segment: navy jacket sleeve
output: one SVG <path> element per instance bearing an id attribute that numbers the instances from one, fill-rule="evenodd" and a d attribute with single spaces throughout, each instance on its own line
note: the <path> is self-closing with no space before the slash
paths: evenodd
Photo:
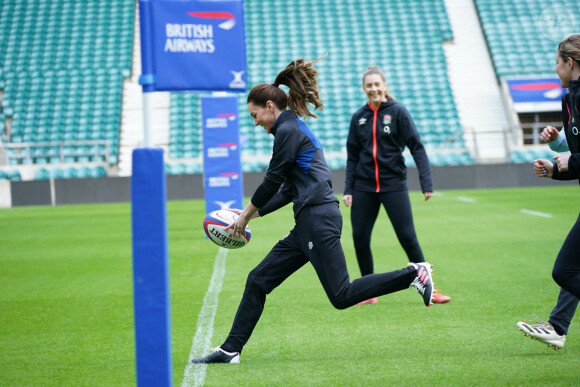
<path id="1" fill-rule="evenodd" d="M 576 153 L 571 155 L 569 159 L 568 166 L 568 170 L 561 173 L 558 169 L 557 163 L 553 163 L 553 174 L 552 179 L 557 180 L 575 180 L 580 178 L 580 153 Z"/>
<path id="2" fill-rule="evenodd" d="M 284 183 L 281 188 L 264 206 L 260 208 L 258 212 L 260 216 L 264 216 L 281 208 L 290 203 L 293 199 L 295 195 L 289 184 Z"/>
<path id="3" fill-rule="evenodd" d="M 252 204 L 258 208 L 261 208 L 273 198 L 276 194 L 285 180 L 286 172 L 294 162 L 299 144 L 297 137 L 291 135 L 290 128 L 280 125 L 274 138 L 273 151 L 269 166 L 263 181 L 256 190 L 251 200 Z"/>
<path id="4" fill-rule="evenodd" d="M 346 195 L 352 195 L 354 191 L 355 175 L 356 168 L 359 161 L 359 156 L 361 148 L 361 145 L 357 136 L 357 133 L 355 119 L 356 114 L 352 116 L 350 126 L 347 142 L 346 149 L 347 147 L 347 156 L 346 173 L 344 193 Z"/>
<path id="5" fill-rule="evenodd" d="M 401 107 L 401 112 L 399 116 L 399 127 L 407 129 L 404 132 L 404 138 L 405 144 L 409 149 L 417 166 L 419 174 L 420 185 L 423 192 L 432 192 L 433 190 L 431 171 L 428 157 L 417 130 L 410 114 L 404 107 Z"/>

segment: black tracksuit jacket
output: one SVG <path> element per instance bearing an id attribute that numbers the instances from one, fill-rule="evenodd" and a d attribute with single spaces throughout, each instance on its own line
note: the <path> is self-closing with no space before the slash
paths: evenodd
<path id="1" fill-rule="evenodd" d="M 552 178 L 556 180 L 572 180 L 580 178 L 580 92 L 580 77 L 578 80 L 569 82 L 568 93 L 562 97 L 562 106 L 563 122 L 566 138 L 571 155 L 569 159 L 568 171 L 562 172 L 558 171 L 557 163 L 554 163 L 554 169 Z"/>
<path id="2" fill-rule="evenodd" d="M 406 168 L 402 153 L 407 145 L 418 167 L 421 188 L 423 192 L 433 191 L 432 181 L 429 160 L 417 130 L 407 109 L 393 100 L 389 100 L 380 105 L 376 111 L 369 102 L 352 115 L 347 143 L 347 150 L 348 154 L 344 194 L 352 195 L 354 191 L 375 192 L 402 191 L 407 189 L 406 180 Z"/>

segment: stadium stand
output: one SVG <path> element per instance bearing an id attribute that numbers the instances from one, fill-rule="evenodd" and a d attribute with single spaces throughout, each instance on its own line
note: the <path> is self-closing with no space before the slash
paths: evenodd
<path id="1" fill-rule="evenodd" d="M 577 2 L 557 3 L 547 0 L 514 0 L 510 1 L 492 0 L 475 0 L 477 10 L 491 56 L 494 68 L 498 79 L 505 77 L 549 76 L 555 76 L 555 56 L 560 40 L 570 33 L 569 26 L 562 17 L 571 10 L 567 7 L 576 7 L 580 12 L 580 6 Z M 556 153 L 550 151 L 544 144 L 540 147 L 516 146 L 510 151 L 510 161 L 516 163 L 529 163 L 538 158 L 546 158 L 551 159 Z M 550 125 L 558 125 L 550 121 Z"/>
<path id="2" fill-rule="evenodd" d="M 361 75 L 370 64 L 380 66 L 385 72 L 390 91 L 411 113 L 426 146 L 433 165 L 449 165 L 470 164 L 474 161 L 466 150 L 448 77 L 443 45 L 444 40 L 452 39 L 453 35 L 443 0 L 419 0 L 415 1 L 391 0 L 372 2 L 357 0 L 347 2 L 298 0 L 292 2 L 274 0 L 265 8 L 259 0 L 245 0 L 245 7 L 248 77 L 249 88 L 259 83 L 273 81 L 277 73 L 292 60 L 300 57 L 314 59 L 328 53 L 328 57 L 318 64 L 319 82 L 326 108 L 311 125 L 322 144 L 331 169 L 344 168 L 346 164 L 346 141 L 351 115 L 366 102 L 366 98 L 361 89 Z M 199 169 L 202 156 L 199 95 L 187 93 L 172 93 L 171 100 L 169 154 L 170 158 L 183 160 L 185 166 L 192 164 L 191 169 Z M 273 139 L 255 128 L 248 114 L 244 96 L 240 96 L 239 104 L 243 167 L 245 172 L 266 170 Z M 180 173 L 184 168 L 167 165 L 167 173 Z M 406 158 L 408 165 L 414 165 L 411 155 Z M 279 15 L 284 15 L 284 23 L 279 23 Z"/>
<path id="3" fill-rule="evenodd" d="M 544 0 L 515 0 L 509 1 L 487 0 L 475 0 L 477 9 L 498 78 L 505 76 L 540 75 L 554 75 L 555 54 L 559 40 L 541 39 L 540 22 L 541 13 L 553 2 Z"/>
<path id="4" fill-rule="evenodd" d="M 56 2 L 45 0 L 4 0 L 0 5 L 0 89 L 2 93 L 0 128 L 4 152 L 0 153 L 0 162 L 12 166 L 32 166 L 35 178 L 41 179 L 47 176 L 46 171 L 62 171 L 47 174 L 52 178 L 66 178 L 100 176 L 105 175 L 108 167 L 117 164 L 118 154 L 123 79 L 130 75 L 135 5 L 133 1 L 113 0 L 106 2 L 94 0 L 81 1 L 65 0 Z M 58 164 L 58 168 L 43 168 L 44 164 Z"/>

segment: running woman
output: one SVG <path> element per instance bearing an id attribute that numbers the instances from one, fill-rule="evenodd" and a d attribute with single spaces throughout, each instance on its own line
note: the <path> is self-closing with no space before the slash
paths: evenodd
<path id="1" fill-rule="evenodd" d="M 354 245 L 359 266 L 362 276 L 374 273 L 374 265 L 371 247 L 371 236 L 381 205 L 385 208 L 398 239 L 410 262 L 419 263 L 425 261 L 415 230 L 406 179 L 406 168 L 402 154 L 406 146 L 409 148 L 418 168 L 421 188 L 426 201 L 431 198 L 433 190 L 429 160 L 412 119 L 407 110 L 395 100 L 388 90 L 385 75 L 377 66 L 371 66 L 364 73 L 362 79 L 363 89 L 368 98 L 368 102 L 352 116 L 347 143 L 347 161 L 345 186 L 343 200 L 346 205 L 351 207 L 351 218 Z M 433 303 L 446 303 L 451 298 L 435 290 Z M 378 298 L 370 298 L 360 304 L 378 304 Z"/>
<path id="2" fill-rule="evenodd" d="M 247 106 L 256 126 L 262 126 L 267 133 L 274 136 L 273 151 L 269 166 L 263 181 L 252 196 L 251 200 L 243 210 L 232 210 L 240 215 L 231 226 L 233 234 L 242 233 L 249 221 L 258 217 L 263 217 L 293 201 L 295 226 L 289 234 L 276 244 L 259 265 L 249 273 L 242 298 L 230 332 L 224 342 L 206 357 L 192 360 L 193 363 L 239 363 L 241 353 L 260 318 L 266 302 L 266 296 L 290 276 L 308 262 L 312 264 L 331 303 L 336 309 L 345 309 L 366 299 L 399 291 L 414 286 L 421 295 L 426 306 L 432 304 L 433 288 L 431 265 L 425 262 L 412 264 L 400 270 L 363 277 L 350 282 L 345 258 L 340 240 L 342 224 L 342 218 L 338 201 L 332 191 L 331 172 L 326 163 L 320 142 L 300 117 L 318 117 L 308 109 L 308 102 L 316 109 L 323 109 L 317 84 L 317 71 L 312 65 L 320 59 L 310 62 L 301 58 L 290 63 L 276 78 L 273 84 L 260 84 L 251 89 L 247 99 Z M 289 87 L 289 95 L 280 89 L 279 84 Z"/>
<path id="3" fill-rule="evenodd" d="M 552 127 L 545 128 L 541 136 L 544 141 L 549 140 L 559 143 L 551 146 L 553 150 L 561 151 L 568 147 L 570 154 L 561 154 L 554 157 L 555 162 L 544 159 L 534 160 L 534 170 L 537 176 L 559 180 L 574 180 L 580 177 L 580 72 L 580 34 L 572 34 L 567 37 L 559 44 L 556 57 L 556 72 L 560 78 L 562 87 L 567 88 L 569 92 L 562 97 L 563 129 L 565 140 L 561 139 L 556 129 Z M 580 296 L 580 216 L 567 236 L 556 259 L 552 273 L 552 277 L 561 288 L 556 307 L 552 311 L 548 322 L 539 320 L 536 324 L 531 324 L 521 321 L 516 324 L 525 334 L 557 350 L 564 346 L 568 329 L 577 307 Z"/>

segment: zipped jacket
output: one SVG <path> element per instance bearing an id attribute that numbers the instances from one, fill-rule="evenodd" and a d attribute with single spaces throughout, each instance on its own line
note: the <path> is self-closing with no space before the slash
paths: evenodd
<path id="1" fill-rule="evenodd" d="M 568 89 L 569 92 L 562 97 L 562 113 L 565 137 L 571 154 L 568 164 L 568 171 L 562 172 L 558 171 L 557 163 L 554 163 L 553 175 L 552 178 L 556 180 L 572 180 L 580 178 L 580 131 L 580 77 L 578 80 L 569 82 Z"/>
<path id="2" fill-rule="evenodd" d="M 291 202 L 295 202 L 293 209 L 295 219 L 304 207 L 334 202 L 339 203 L 332 190 L 332 175 L 324 157 L 322 146 L 310 128 L 292 112 L 287 110 L 280 115 L 269 132 L 274 136 L 273 151 L 269 166 L 263 181 L 256 190 L 251 200 L 252 204 L 259 208 L 259 215 L 263 216 L 280 208 Z"/>
<path id="3" fill-rule="evenodd" d="M 403 154 L 404 148 L 408 147 L 416 163 L 419 173 L 420 185 L 423 192 L 433 191 L 432 180 L 429 160 L 419 134 L 407 109 L 392 99 L 382 103 L 376 110 L 369 102 L 352 115 L 347 143 L 347 160 L 346 177 L 344 194 L 351 194 L 355 191 L 376 192 L 398 191 L 407 189 L 406 180 L 406 168 Z"/>

